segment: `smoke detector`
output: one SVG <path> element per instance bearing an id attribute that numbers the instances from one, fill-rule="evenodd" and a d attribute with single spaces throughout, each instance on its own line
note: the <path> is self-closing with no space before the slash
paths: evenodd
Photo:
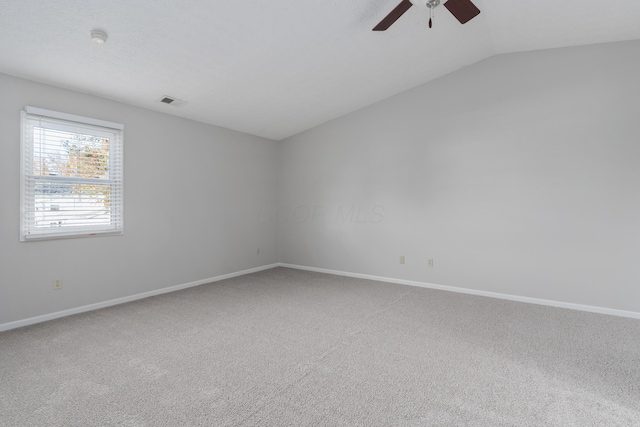
<path id="1" fill-rule="evenodd" d="M 97 44 L 102 44 L 106 43 L 107 39 L 107 35 L 104 31 L 94 30 L 89 32 L 90 37 L 93 42 Z"/>

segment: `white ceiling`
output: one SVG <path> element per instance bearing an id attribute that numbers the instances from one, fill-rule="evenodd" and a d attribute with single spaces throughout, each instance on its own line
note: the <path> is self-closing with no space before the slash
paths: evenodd
<path id="1" fill-rule="evenodd" d="M 508 0 L 473 0 L 483 13 L 463 26 L 443 7 L 437 7 L 433 29 L 427 28 L 428 10 L 414 6 L 386 32 L 372 32 L 372 28 L 398 4 L 400 0 L 235 0 L 1 0 L 0 5 L 0 72 L 51 84 L 272 139 L 282 139 L 468 65 L 501 53 L 635 39 L 640 39 L 640 0 L 546 0 L 530 1 Z M 109 33 L 108 42 L 102 46 L 91 42 L 87 32 L 97 28 Z M 188 101 L 184 107 L 173 107 L 157 102 L 164 94 Z"/>

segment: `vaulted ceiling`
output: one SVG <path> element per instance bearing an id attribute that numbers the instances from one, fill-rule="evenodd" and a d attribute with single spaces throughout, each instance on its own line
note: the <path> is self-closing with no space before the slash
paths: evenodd
<path id="1" fill-rule="evenodd" d="M 0 72 L 43 82 L 276 140 L 287 137 L 496 54 L 626 40 L 640 39 L 640 0 L 546 0 L 530 1 L 508 0 L 473 0 L 482 13 L 463 26 L 442 5 L 435 9 L 434 28 L 428 29 L 428 9 L 414 6 L 387 31 L 377 33 L 370 30 L 398 4 L 400 0 L 241 0 L 108 0 L 7 0 L 0 2 Z M 88 33 L 96 28 L 109 34 L 107 43 L 100 45 L 91 42 Z M 165 94 L 188 102 L 179 108 L 158 102 Z"/>

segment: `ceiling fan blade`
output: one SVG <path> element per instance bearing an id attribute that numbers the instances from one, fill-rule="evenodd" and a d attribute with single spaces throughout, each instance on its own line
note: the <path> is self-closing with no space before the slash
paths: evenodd
<path id="1" fill-rule="evenodd" d="M 387 29 L 408 10 L 413 4 L 408 0 L 402 0 L 400 4 L 387 15 L 377 26 L 373 28 L 373 31 L 384 31 Z"/>
<path id="2" fill-rule="evenodd" d="M 479 14 L 480 10 L 469 0 L 448 0 L 444 5 L 459 21 L 462 24 L 464 24 Z"/>

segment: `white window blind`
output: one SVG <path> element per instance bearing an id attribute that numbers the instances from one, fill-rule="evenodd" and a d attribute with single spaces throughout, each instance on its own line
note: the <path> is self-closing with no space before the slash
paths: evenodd
<path id="1" fill-rule="evenodd" d="M 123 126 L 119 124 L 27 106 L 21 113 L 22 136 L 21 195 L 21 241 L 28 240 L 115 234 L 123 234 Z"/>

